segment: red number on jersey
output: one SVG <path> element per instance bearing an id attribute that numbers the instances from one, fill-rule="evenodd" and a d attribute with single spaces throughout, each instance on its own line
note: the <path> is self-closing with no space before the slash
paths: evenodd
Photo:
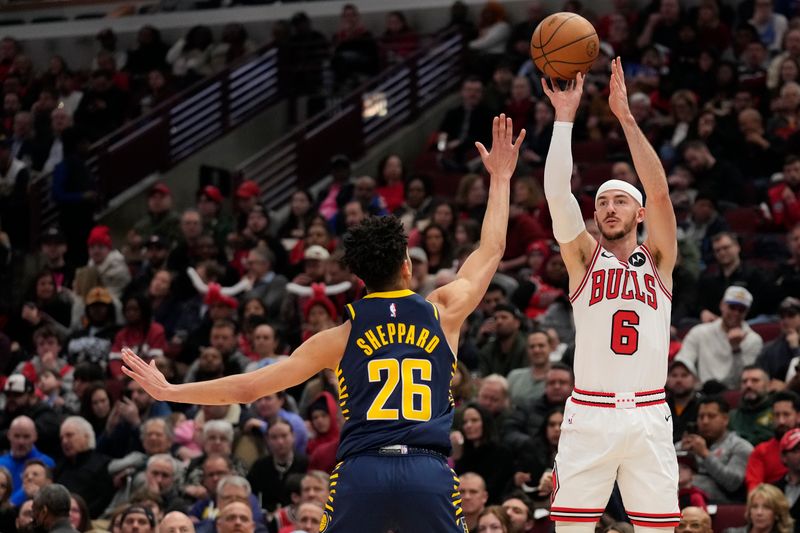
<path id="1" fill-rule="evenodd" d="M 612 321 L 611 350 L 618 355 L 631 356 L 638 350 L 638 331 L 635 326 L 639 326 L 639 317 L 636 312 L 628 310 L 620 310 L 613 314 Z"/>

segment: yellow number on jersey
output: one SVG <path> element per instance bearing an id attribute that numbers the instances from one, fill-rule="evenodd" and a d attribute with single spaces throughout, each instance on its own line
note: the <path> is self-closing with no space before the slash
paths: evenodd
<path id="1" fill-rule="evenodd" d="M 432 366 L 430 360 L 418 359 L 405 359 L 402 363 L 402 415 L 406 420 L 423 421 L 431 420 L 431 388 L 424 384 L 415 382 L 415 371 L 418 371 L 419 380 L 431 382 L 432 376 Z M 386 403 L 400 381 L 401 375 L 401 366 L 399 361 L 395 359 L 377 359 L 369 362 L 368 367 L 369 382 L 383 382 L 382 375 L 386 370 L 386 378 L 381 389 L 367 412 L 367 420 L 399 420 L 398 409 L 385 408 Z M 414 400 L 417 395 L 420 399 L 420 409 L 414 408 Z"/>

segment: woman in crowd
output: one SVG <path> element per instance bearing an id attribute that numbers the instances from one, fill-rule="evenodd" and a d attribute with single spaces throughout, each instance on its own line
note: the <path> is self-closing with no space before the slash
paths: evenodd
<path id="1" fill-rule="evenodd" d="M 69 514 L 69 520 L 72 527 L 81 533 L 87 532 L 93 530 L 88 507 L 84 499 L 79 494 L 71 493 L 71 502 Z"/>
<path id="2" fill-rule="evenodd" d="M 289 206 L 289 213 L 286 220 L 282 224 L 278 231 L 278 237 L 281 239 L 302 239 L 306 234 L 308 228 L 313 218 L 317 214 L 313 207 L 313 199 L 308 191 L 304 190 L 298 190 L 292 194 Z"/>
<path id="3" fill-rule="evenodd" d="M 498 505 L 494 505 L 486 508 L 479 514 L 477 532 L 480 533 L 519 533 L 512 525 L 511 521 L 503 507 Z"/>
<path id="4" fill-rule="evenodd" d="M 455 199 L 459 212 L 459 217 L 472 219 L 479 223 L 482 223 L 486 207 L 488 192 L 482 175 L 476 174 L 467 174 L 461 178 L 458 186 Z"/>
<path id="5" fill-rule="evenodd" d="M 772 485 L 761 483 L 748 494 L 745 515 L 747 525 L 741 527 L 725 529 L 725 533 L 792 533 L 794 529 L 794 521 L 790 515 L 788 500 L 781 490 Z"/>
<path id="6" fill-rule="evenodd" d="M 557 451 L 561 430 L 561 424 L 564 417 L 563 407 L 557 407 L 550 410 L 546 416 L 541 430 L 537 436 L 533 445 L 525 449 L 523 453 L 516 459 L 515 472 L 513 479 L 514 485 L 521 488 L 525 485 L 532 487 L 538 487 L 539 493 L 534 495 L 538 499 L 546 499 L 553 490 L 552 484 L 551 471 Z"/>
<path id="7" fill-rule="evenodd" d="M 121 371 L 121 351 L 123 347 L 129 347 L 145 358 L 151 359 L 163 354 L 167 346 L 164 328 L 152 319 L 152 308 L 149 300 L 144 295 L 133 295 L 126 298 L 123 304 L 123 312 L 126 324 L 116 335 L 111 351 L 109 369 L 111 376 L 120 379 L 124 376 Z"/>
<path id="8" fill-rule="evenodd" d="M 436 223 L 432 223 L 426 227 L 421 236 L 421 248 L 425 251 L 428 258 L 428 272 L 432 275 L 436 273 L 441 269 L 448 269 L 453 267 L 453 254 L 452 243 L 449 235 L 443 227 Z"/>
<path id="9" fill-rule="evenodd" d="M 405 168 L 401 158 L 395 154 L 390 154 L 383 158 L 378 165 L 378 170 L 377 179 L 378 185 L 376 192 L 384 199 L 388 212 L 393 213 L 399 209 L 403 204 L 405 200 L 405 185 L 404 181 L 405 173 Z"/>
<path id="10" fill-rule="evenodd" d="M 499 502 L 506 486 L 513 472 L 510 453 L 500 442 L 494 426 L 494 420 L 491 414 L 484 408 L 476 403 L 468 403 L 463 410 L 459 429 L 451 434 L 451 440 L 453 447 L 454 470 L 459 474 L 466 472 L 473 472 L 479 474 L 485 480 L 490 502 Z"/>
<path id="11" fill-rule="evenodd" d="M 0 531 L 15 531 L 15 527 L 16 509 L 11 505 L 10 498 L 14 490 L 12 477 L 10 471 L 4 467 L 0 467 Z"/>
<path id="12" fill-rule="evenodd" d="M 113 407 L 113 402 L 103 382 L 94 382 L 89 385 L 84 394 L 81 400 L 81 406 L 80 415 L 88 421 L 92 426 L 98 440 L 102 437 L 105 431 L 109 416 Z"/>

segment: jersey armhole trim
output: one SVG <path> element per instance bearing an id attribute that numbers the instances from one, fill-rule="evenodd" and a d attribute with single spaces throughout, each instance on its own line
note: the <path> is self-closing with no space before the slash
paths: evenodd
<path id="1" fill-rule="evenodd" d="M 439 320 L 439 314 L 437 306 L 434 303 L 427 300 L 426 301 L 432 306 L 434 314 L 434 315 L 437 321 Z"/>
<path id="2" fill-rule="evenodd" d="M 350 316 L 349 317 L 352 322 L 355 318 L 355 311 L 352 305 L 353 304 L 348 303 L 347 305 L 346 303 L 346 308 Z"/>
<path id="3" fill-rule="evenodd" d="M 667 290 L 661 278 L 656 264 L 648 247 L 644 244 L 640 245 L 647 256 L 652 266 L 653 272 L 659 286 L 669 300 L 672 301 L 672 296 L 671 291 Z"/>
<path id="4" fill-rule="evenodd" d="M 599 241 L 598 241 L 592 256 L 592 258 L 582 279 L 580 284 L 575 291 L 569 298 L 570 303 L 574 303 L 574 302 L 578 297 L 587 283 L 600 252 L 601 247 Z"/>

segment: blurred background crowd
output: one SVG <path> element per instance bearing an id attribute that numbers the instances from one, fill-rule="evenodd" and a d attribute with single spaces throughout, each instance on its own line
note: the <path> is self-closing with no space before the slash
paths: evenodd
<path id="1" fill-rule="evenodd" d="M 471 531 L 550 531 L 547 512 L 564 406 L 573 388 L 574 333 L 565 268 L 553 236 L 541 182 L 554 118 L 527 50 L 534 27 L 553 10 L 531 1 L 526 20 L 511 20 L 499 2 L 471 9 L 456 1 L 447 29 L 462 34 L 469 51 L 457 101 L 411 161 L 389 150 L 370 175 L 356 175 L 347 155 L 328 161 L 330 181 L 316 193 L 298 190 L 280 213 L 261 203 L 265 190 L 256 181 L 240 181 L 229 195 L 208 184 L 186 198 L 159 181 L 147 189 L 147 209 L 131 228 L 95 223 L 98 192 L 86 159 L 90 144 L 258 48 L 241 24 L 229 24 L 217 40 L 208 27 L 196 26 L 177 42 L 164 42 L 157 27 L 141 27 L 134 49 L 121 49 L 111 28 L 97 34 L 98 52 L 83 64 L 69 65 L 59 55 L 37 65 L 25 54 L 25 43 L 9 37 L 0 40 L 0 365 L 0 532 L 29 531 L 34 514 L 61 508 L 60 484 L 72 494 L 66 517 L 78 531 L 129 531 L 170 531 L 316 531 L 325 506 L 342 419 L 335 373 L 326 370 L 306 383 L 247 405 L 207 407 L 156 402 L 121 373 L 120 351 L 125 346 L 151 361 L 174 383 L 195 382 L 255 370 L 286 358 L 305 338 L 343 322 L 345 305 L 365 295 L 363 284 L 342 265 L 341 237 L 367 216 L 398 215 L 407 227 L 415 290 L 424 296 L 452 279 L 479 239 L 488 183 L 473 143 L 490 141 L 491 116 L 503 111 L 528 132 L 515 176 L 505 256 L 480 306 L 463 326 L 452 392 L 457 405 L 451 461 L 461 480 L 462 506 Z M 572 188 L 592 233 L 597 231 L 592 218 L 594 189 L 612 176 L 640 186 L 620 128 L 607 106 L 609 58 L 622 57 L 632 112 L 665 163 L 678 224 L 680 260 L 673 273 L 672 328 L 667 388 L 680 467 L 680 506 L 691 508 L 680 528 L 789 533 L 800 520 L 800 59 L 800 3 L 795 0 L 614 0 L 609 10 L 595 11 L 592 3 L 569 0 L 556 9 L 577 12 L 595 23 L 602 53 L 588 75 L 574 133 Z M 292 81 L 300 91 L 312 87 L 308 113 L 426 45 L 400 11 L 386 12 L 384 28 L 366 28 L 355 5 L 343 6 L 339 32 L 324 36 L 303 12 L 274 26 L 273 39 L 303 65 L 330 61 L 329 77 L 310 67 Z M 32 179 L 50 171 L 60 222 L 32 235 L 25 199 Z M 628 533 L 631 529 L 616 492 L 597 530 Z"/>

